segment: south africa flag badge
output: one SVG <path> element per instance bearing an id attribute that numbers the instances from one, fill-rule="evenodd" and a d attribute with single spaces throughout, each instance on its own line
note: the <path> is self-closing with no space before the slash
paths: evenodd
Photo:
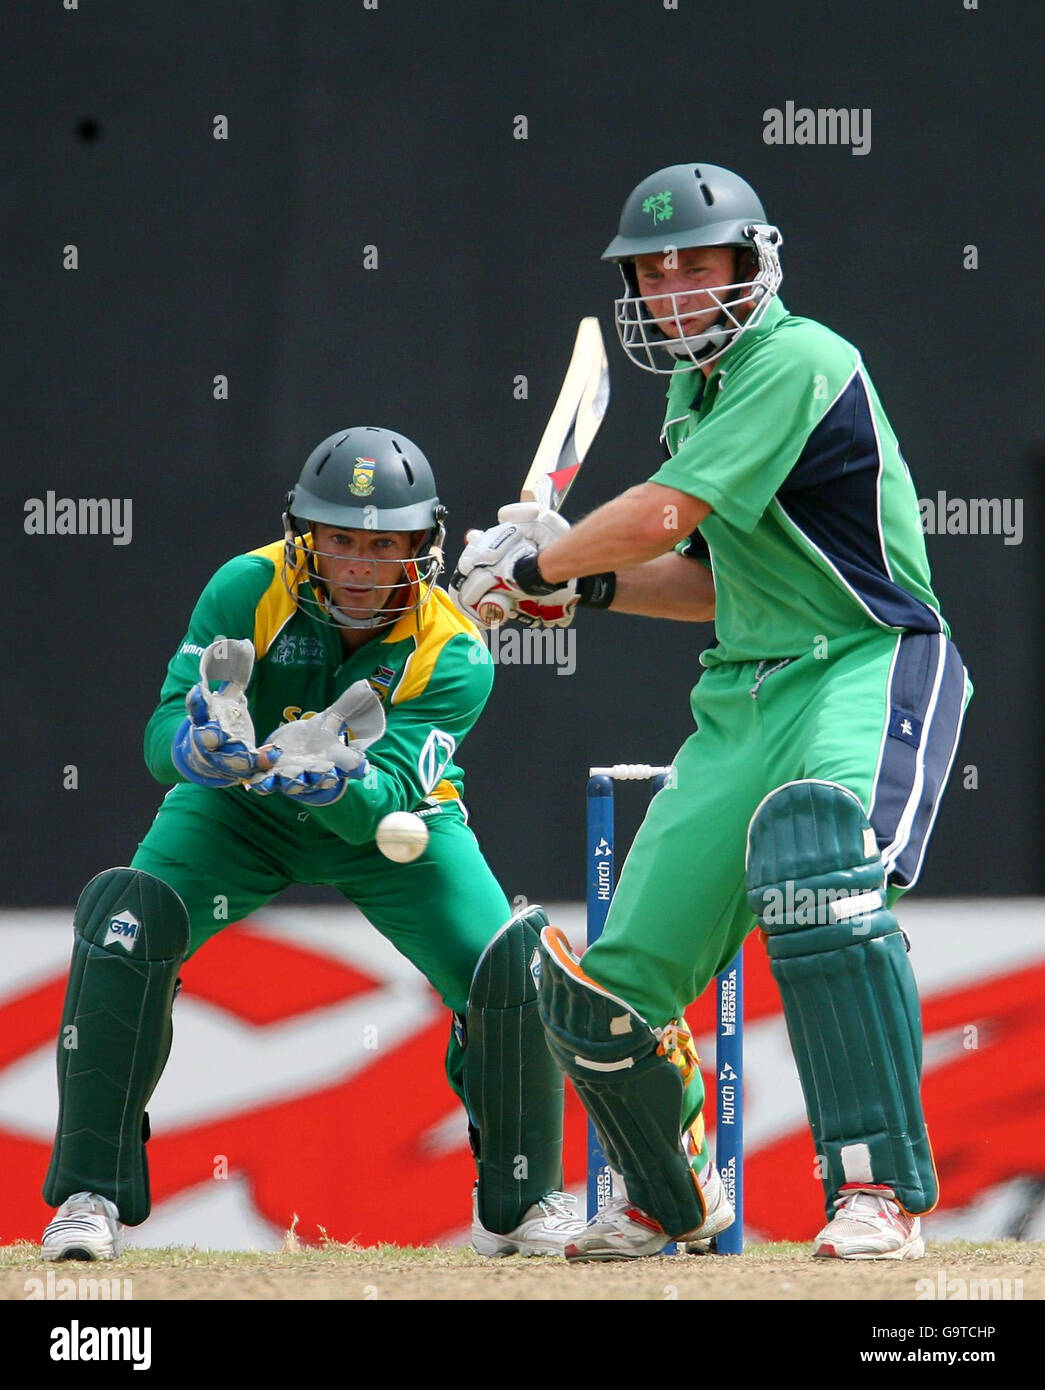
<path id="1" fill-rule="evenodd" d="M 352 494 L 362 497 L 371 495 L 375 488 L 374 472 L 375 468 L 375 458 L 356 457 L 352 477 L 349 488 Z"/>

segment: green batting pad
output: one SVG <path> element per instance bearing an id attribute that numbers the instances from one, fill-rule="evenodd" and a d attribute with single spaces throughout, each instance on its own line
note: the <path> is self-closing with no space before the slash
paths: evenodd
<path id="1" fill-rule="evenodd" d="M 748 901 L 767 934 L 772 972 L 780 989 L 790 1039 L 823 1172 L 828 1214 L 833 1216 L 839 1189 L 847 1182 L 891 1186 L 907 1212 L 930 1211 L 937 1199 L 937 1181 L 920 1101 L 921 1023 L 917 990 L 902 931 L 885 904 L 885 874 L 874 836 L 858 799 L 846 789 L 828 782 L 802 781 L 778 788 L 758 808 L 749 828 L 747 869 Z"/>
<path id="2" fill-rule="evenodd" d="M 562 1188 L 563 1079 L 549 1051 L 538 1011 L 536 977 L 540 929 L 548 923 L 540 908 L 533 908 L 509 921 L 487 945 L 475 969 L 467 1006 L 463 1082 L 478 1170 L 478 1212 L 485 1228 L 502 1234 L 515 1229 L 527 1209 L 550 1192 Z"/>
<path id="3" fill-rule="evenodd" d="M 702 1225 L 706 1214 L 682 1141 L 683 1079 L 680 1070 L 657 1051 L 659 1041 L 647 1023 L 624 1002 L 600 989 L 597 984 L 561 966 L 542 937 L 540 1011 L 549 1045 L 562 1071 L 570 1078 L 593 1122 L 611 1168 L 622 1176 L 629 1199 L 660 1223 L 672 1238 L 688 1234 Z"/>
<path id="4" fill-rule="evenodd" d="M 167 1061 L 172 1039 L 171 1011 L 179 967 L 189 947 L 189 919 L 180 897 L 162 880 L 138 870 L 114 868 L 95 876 L 82 892 L 74 917 L 74 946 L 58 1045 L 59 1114 L 55 1144 L 42 1195 L 54 1207 L 77 1191 L 92 1191 L 113 1200 L 125 1225 L 139 1225 L 149 1214 L 150 1202 L 145 1140 L 148 1136 L 147 1103 Z"/>

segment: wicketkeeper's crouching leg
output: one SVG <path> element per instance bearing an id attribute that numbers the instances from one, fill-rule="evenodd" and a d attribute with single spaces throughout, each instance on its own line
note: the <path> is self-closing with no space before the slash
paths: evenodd
<path id="1" fill-rule="evenodd" d="M 858 798 L 846 788 L 828 781 L 804 780 L 778 787 L 761 803 L 750 823 L 747 861 L 748 901 L 766 933 L 772 972 L 780 988 L 790 1040 L 823 1173 L 829 1223 L 814 1242 L 813 1255 L 842 1258 L 911 1259 L 925 1253 L 917 1216 L 933 1209 L 938 1195 L 936 1174 L 919 1095 L 922 1038 L 918 995 L 904 936 L 885 901 L 885 873 L 875 836 Z"/>
<path id="2" fill-rule="evenodd" d="M 456 1018 L 459 1040 L 464 1044 L 463 1087 L 478 1175 L 474 1202 L 473 1245 L 481 1254 L 560 1254 L 582 1226 L 562 1188 L 563 1079 L 547 1047 L 538 1011 L 536 974 L 539 960 L 539 930 L 548 923 L 542 910 L 535 906 L 508 921 L 491 940 L 478 960 L 470 988 L 466 1019 Z"/>
<path id="3" fill-rule="evenodd" d="M 44 1258 L 111 1258 L 121 1252 L 120 1224 L 139 1225 L 151 1211 L 145 1144 L 149 1134 L 146 1106 L 169 1056 L 173 1033 L 171 1013 L 179 968 L 189 948 L 189 918 L 181 898 L 163 881 L 138 869 L 114 868 L 95 876 L 82 892 L 74 915 L 74 946 L 58 1045 L 59 1118 L 51 1162 L 42 1192 L 47 1203 L 61 1208 L 43 1235 L 42 1251 Z"/>

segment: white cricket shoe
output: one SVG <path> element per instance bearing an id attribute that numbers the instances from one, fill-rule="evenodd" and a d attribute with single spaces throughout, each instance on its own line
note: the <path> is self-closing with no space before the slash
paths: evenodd
<path id="1" fill-rule="evenodd" d="M 581 1238 L 572 1242 L 565 1253 L 568 1260 L 606 1260 L 636 1258 L 660 1253 L 673 1240 L 654 1218 L 634 1205 L 627 1197 L 618 1197 L 607 1203 L 587 1225 Z M 709 1161 L 699 1179 L 706 1212 L 703 1223 L 679 1242 L 687 1253 L 706 1253 L 713 1237 L 733 1224 L 735 1216 L 716 1168 Z"/>
<path id="2" fill-rule="evenodd" d="M 685 1253 L 694 1254 L 707 1253 L 711 1246 L 711 1239 L 735 1223 L 735 1212 L 727 1197 L 725 1189 L 715 1166 L 709 1161 L 700 1181 L 707 1214 L 704 1223 L 682 1243 Z"/>
<path id="3" fill-rule="evenodd" d="M 42 1258 L 49 1260 L 75 1259 L 82 1260 L 105 1260 L 117 1258 L 123 1252 L 124 1242 L 117 1208 L 108 1198 L 89 1192 L 74 1193 L 61 1205 L 43 1233 L 41 1248 Z"/>
<path id="4" fill-rule="evenodd" d="M 597 1260 L 603 1261 L 636 1258 L 660 1253 L 672 1238 L 655 1219 L 634 1205 L 628 1196 L 611 1198 L 567 1245 L 565 1254 L 568 1261 Z"/>
<path id="5" fill-rule="evenodd" d="M 473 1192 L 472 1247 L 482 1256 L 503 1256 L 517 1253 L 524 1256 L 563 1255 L 568 1242 L 584 1229 L 585 1223 L 576 1214 L 576 1198 L 564 1192 L 551 1192 L 527 1210 L 518 1226 L 508 1233 L 502 1234 L 487 1230 L 478 1218 L 477 1185 Z"/>
<path id="6" fill-rule="evenodd" d="M 886 1186 L 850 1184 L 840 1188 L 841 1200 L 833 1218 L 820 1232 L 813 1242 L 812 1255 L 816 1258 L 879 1260 L 907 1260 L 921 1258 L 926 1252 L 918 1218 L 906 1214 L 895 1199 L 894 1190 Z"/>

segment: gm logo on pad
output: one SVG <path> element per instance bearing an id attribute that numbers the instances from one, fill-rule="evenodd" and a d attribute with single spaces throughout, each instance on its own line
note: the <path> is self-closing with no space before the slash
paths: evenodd
<path id="1" fill-rule="evenodd" d="M 529 970 L 535 986 L 540 987 L 541 972 L 541 961 L 539 948 L 535 948 L 532 954 L 529 964 Z"/>
<path id="2" fill-rule="evenodd" d="M 129 952 L 133 951 L 139 930 L 140 923 L 133 913 L 128 911 L 124 911 L 114 915 L 111 919 L 102 945 L 107 947 L 115 943 L 120 944 Z"/>

